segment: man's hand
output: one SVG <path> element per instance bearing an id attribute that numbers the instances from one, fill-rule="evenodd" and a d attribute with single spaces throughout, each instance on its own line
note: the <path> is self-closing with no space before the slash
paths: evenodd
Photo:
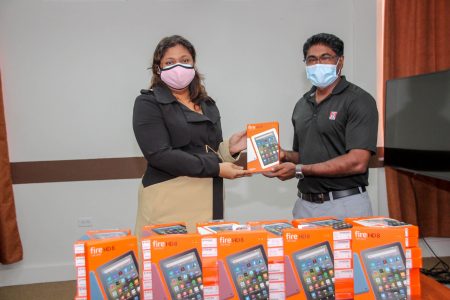
<path id="1" fill-rule="evenodd" d="M 279 155 L 279 159 L 281 163 L 285 162 L 289 162 L 297 164 L 299 163 L 299 154 L 298 152 L 285 150 L 281 148 L 280 147 Z"/>
<path id="2" fill-rule="evenodd" d="M 271 171 L 269 172 L 264 172 L 263 175 L 270 178 L 276 177 L 281 180 L 284 181 L 295 177 L 295 170 L 296 164 L 289 162 L 285 162 L 273 167 Z"/>

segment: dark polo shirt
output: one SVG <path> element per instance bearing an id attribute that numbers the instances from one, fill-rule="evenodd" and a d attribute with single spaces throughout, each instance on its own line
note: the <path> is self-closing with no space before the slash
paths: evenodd
<path id="1" fill-rule="evenodd" d="M 342 76 L 340 81 L 329 96 L 317 105 L 315 98 L 315 86 L 309 91 L 297 102 L 292 115 L 292 121 L 294 128 L 293 150 L 299 152 L 300 164 L 311 164 L 323 162 L 344 154 L 353 149 L 366 149 L 376 154 L 378 119 L 378 112 L 374 98 L 364 90 L 349 82 Z M 321 193 L 336 190 L 341 190 L 368 185 L 368 170 L 363 174 L 340 177 L 330 177 L 306 176 L 303 180 L 299 180 L 298 188 L 301 193 Z"/>

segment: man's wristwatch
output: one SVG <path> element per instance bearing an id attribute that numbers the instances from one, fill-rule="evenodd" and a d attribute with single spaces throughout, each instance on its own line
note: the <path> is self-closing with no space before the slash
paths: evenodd
<path id="1" fill-rule="evenodd" d="M 295 177 L 300 180 L 304 179 L 304 174 L 302 172 L 302 166 L 304 165 L 300 164 L 297 164 L 295 168 Z"/>

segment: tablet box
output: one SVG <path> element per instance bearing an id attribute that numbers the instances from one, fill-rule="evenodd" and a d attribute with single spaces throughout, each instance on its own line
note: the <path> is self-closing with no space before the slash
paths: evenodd
<path id="1" fill-rule="evenodd" d="M 131 230 L 127 229 L 111 229 L 109 230 L 90 230 L 86 231 L 86 236 L 91 240 L 98 240 L 110 238 L 116 238 L 120 237 L 129 236 L 131 235 Z"/>
<path id="2" fill-rule="evenodd" d="M 143 259 L 142 265 L 143 273 L 143 290 L 142 295 L 144 300 L 152 299 L 156 300 L 175 299 L 203 299 L 203 274 L 201 240 L 202 237 L 198 234 L 170 234 L 160 235 L 158 234 L 145 237 L 141 240 Z"/>
<path id="3" fill-rule="evenodd" d="M 285 259 L 285 275 L 287 299 L 352 299 L 353 279 L 350 277 L 341 276 L 341 278 L 336 278 L 335 273 L 343 269 L 351 269 L 351 250 L 345 249 L 339 249 L 337 253 L 338 257 L 335 256 L 333 235 L 334 230 L 329 227 L 318 227 L 298 229 L 287 229 L 283 231 L 283 235 Z"/>
<path id="4" fill-rule="evenodd" d="M 219 273 L 220 299 L 246 299 L 246 297 L 253 299 L 264 299 L 269 297 L 269 273 L 267 255 L 267 232 L 256 230 L 254 231 L 242 231 L 222 232 L 217 234 L 218 243 L 217 252 L 217 264 Z"/>
<path id="5" fill-rule="evenodd" d="M 411 247 L 419 247 L 418 240 L 419 235 L 417 226 L 409 224 L 390 218 L 384 217 L 376 216 L 374 217 L 347 218 L 344 220 L 359 227 L 372 228 L 375 233 L 377 228 L 385 228 L 393 234 L 399 234 L 399 238 L 401 237 L 404 241 L 404 246 L 408 248 Z"/>
<path id="6" fill-rule="evenodd" d="M 281 238 L 282 240 L 282 231 L 285 229 L 289 228 L 293 228 L 293 225 L 287 220 L 265 220 L 263 221 L 251 221 L 247 222 L 247 225 L 249 225 L 251 230 L 264 230 L 268 232 L 268 238 Z"/>
<path id="7" fill-rule="evenodd" d="M 293 226 L 300 229 L 303 228 L 310 228 L 329 227 L 335 230 L 341 230 L 350 229 L 352 228 L 352 224 L 350 222 L 346 222 L 343 220 L 338 219 L 332 216 L 324 216 L 322 217 L 308 218 L 300 219 L 296 219 L 292 220 L 292 222 Z"/>
<path id="8" fill-rule="evenodd" d="M 84 297 L 84 290 L 87 299 L 114 299 L 123 297 L 126 299 L 140 299 L 140 285 L 137 255 L 137 240 L 135 236 L 130 235 L 130 230 L 99 230 L 95 231 L 88 231 L 84 237 L 75 244 L 75 260 L 77 268 L 77 297 Z M 80 288 L 78 283 L 83 281 L 81 275 L 85 275 L 84 280 L 86 289 Z M 85 265 L 84 270 L 78 268 L 82 263 L 83 258 Z M 84 252 L 82 253 L 82 248 L 84 248 Z"/>
<path id="9" fill-rule="evenodd" d="M 418 230 L 417 226 L 406 224 L 393 219 L 382 217 L 365 217 L 363 218 L 349 218 L 345 220 L 353 224 L 354 237 L 352 245 L 355 264 L 354 269 L 355 274 L 362 274 L 358 277 L 360 286 L 365 286 L 365 289 L 357 290 L 355 276 L 355 299 L 381 299 L 415 297 L 420 295 L 420 289 L 419 266 L 421 266 L 421 252 L 417 249 L 418 239 Z"/>
<path id="10" fill-rule="evenodd" d="M 301 219 L 292 220 L 294 226 L 300 229 L 313 229 L 328 228 L 332 230 L 333 234 L 333 248 L 332 250 L 334 258 L 334 291 L 336 299 L 349 299 L 353 298 L 353 288 L 355 277 L 356 276 L 353 271 L 352 242 L 353 234 L 351 229 L 353 225 L 337 218 L 328 216 L 323 217 Z"/>
<path id="11" fill-rule="evenodd" d="M 278 122 L 266 122 L 268 123 L 247 124 L 247 170 L 254 173 L 261 172 L 270 171 L 270 168 L 279 164 L 279 154 L 280 150 L 279 141 L 279 126 Z"/>
<path id="12" fill-rule="evenodd" d="M 215 234 L 219 232 L 226 231 L 231 231 L 239 229 L 241 229 L 241 225 L 239 223 L 231 221 L 225 221 L 222 220 L 218 221 L 213 221 L 209 222 L 199 223 L 196 225 L 198 233 L 203 235 L 208 234 Z"/>
<path id="13" fill-rule="evenodd" d="M 266 252 L 267 250 L 267 232 L 259 230 L 252 231 L 248 230 L 241 231 L 223 231 L 213 235 L 204 236 L 202 242 L 204 271 L 211 270 L 210 275 L 214 275 L 214 270 L 216 279 L 209 282 L 205 282 L 205 299 L 268 299 L 269 295 L 269 287 L 268 264 Z"/>
<path id="14" fill-rule="evenodd" d="M 87 299 L 88 295 L 87 288 L 87 279 L 86 264 L 85 245 L 86 241 L 94 239 L 102 239 L 106 238 L 126 236 L 131 235 L 131 230 L 112 229 L 114 230 L 91 230 L 86 232 L 78 241 L 74 243 L 74 260 L 76 271 L 76 299 L 81 300 Z"/>
<path id="15" fill-rule="evenodd" d="M 178 234 L 188 234 L 186 224 L 187 223 L 181 222 L 177 223 L 173 223 L 157 224 L 147 225 L 142 228 L 142 237 L 145 237 L 153 235 L 157 235 Z"/>
<path id="16" fill-rule="evenodd" d="M 251 227 L 252 230 L 264 230 L 268 232 L 267 245 L 267 253 L 269 272 L 269 291 L 270 299 L 285 299 L 286 295 L 285 286 L 285 275 L 284 271 L 285 269 L 284 265 L 285 263 L 282 233 L 284 229 L 293 228 L 293 225 L 287 220 L 269 220 L 267 221 L 254 221 L 246 223 Z"/>

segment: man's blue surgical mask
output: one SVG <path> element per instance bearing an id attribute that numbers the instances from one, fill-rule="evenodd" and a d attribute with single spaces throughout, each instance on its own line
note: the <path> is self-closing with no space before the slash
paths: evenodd
<path id="1" fill-rule="evenodd" d="M 334 82 L 338 78 L 337 69 L 337 65 L 331 64 L 314 64 L 316 65 L 306 66 L 307 77 L 313 85 L 320 88 L 324 88 L 328 86 Z"/>

